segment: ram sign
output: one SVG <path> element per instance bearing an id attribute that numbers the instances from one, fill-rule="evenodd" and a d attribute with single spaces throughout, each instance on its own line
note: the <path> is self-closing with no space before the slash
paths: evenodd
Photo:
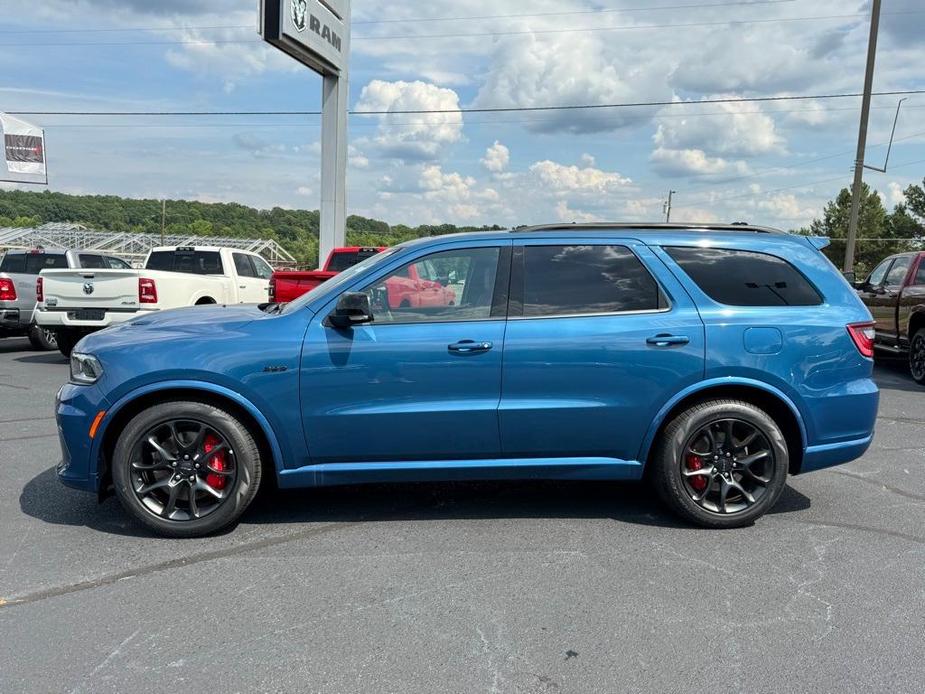
<path id="1" fill-rule="evenodd" d="M 346 69 L 349 38 L 349 0 L 264 0 L 261 4 L 260 29 L 261 36 L 267 41 L 322 75 L 339 75 Z"/>

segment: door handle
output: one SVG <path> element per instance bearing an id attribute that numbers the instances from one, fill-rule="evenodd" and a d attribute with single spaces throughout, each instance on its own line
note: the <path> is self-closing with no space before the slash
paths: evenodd
<path id="1" fill-rule="evenodd" d="M 678 335 L 660 334 L 655 336 L 647 338 L 646 343 L 658 347 L 664 347 L 672 345 L 681 345 L 688 344 L 690 340 L 689 336 Z"/>
<path id="2" fill-rule="evenodd" d="M 487 352 L 493 347 L 493 343 L 489 341 L 476 341 L 468 339 L 447 345 L 450 352 L 467 354 L 472 353 Z"/>

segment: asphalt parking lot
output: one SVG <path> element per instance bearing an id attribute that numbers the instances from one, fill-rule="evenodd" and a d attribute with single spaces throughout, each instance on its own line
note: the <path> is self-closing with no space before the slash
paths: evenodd
<path id="1" fill-rule="evenodd" d="M 55 390 L 67 378 L 65 360 L 57 354 L 30 352 L 26 340 L 0 340 L 0 604 L 0 692 L 251 691 L 386 692 L 775 692 L 924 691 L 925 681 L 925 394 L 898 365 L 876 368 L 883 396 L 875 443 L 864 458 L 847 466 L 792 479 L 777 509 L 750 528 L 732 531 L 702 531 L 677 523 L 640 484 L 496 483 L 351 487 L 264 495 L 233 531 L 215 538 L 179 541 L 155 538 L 129 520 L 112 497 L 104 502 L 59 485 L 52 470 L 60 455 L 52 409 Z"/>

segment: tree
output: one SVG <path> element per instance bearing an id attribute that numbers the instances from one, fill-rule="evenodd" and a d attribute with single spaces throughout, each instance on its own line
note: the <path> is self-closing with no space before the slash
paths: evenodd
<path id="1" fill-rule="evenodd" d="M 886 254 L 885 250 L 891 246 L 888 242 L 878 241 L 867 241 L 863 239 L 883 239 L 890 233 L 888 229 L 888 215 L 877 192 L 870 189 L 867 184 L 863 184 L 859 211 L 858 238 L 855 260 L 858 277 L 867 271 Z M 810 226 L 809 234 L 829 237 L 833 242 L 824 252 L 838 268 L 842 267 L 845 252 L 851 205 L 851 193 L 848 188 L 843 188 L 835 199 L 826 205 L 821 219 L 814 219 Z"/>

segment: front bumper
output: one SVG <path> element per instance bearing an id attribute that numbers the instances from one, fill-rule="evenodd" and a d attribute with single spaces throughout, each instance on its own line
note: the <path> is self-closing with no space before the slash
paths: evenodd
<path id="1" fill-rule="evenodd" d="M 56 397 L 56 417 L 62 454 L 62 458 L 56 469 L 59 480 L 67 486 L 86 491 L 97 492 L 100 486 L 100 458 L 95 440 L 90 438 L 89 432 L 94 419 L 98 413 L 109 409 L 110 405 L 96 386 L 65 384 L 59 391 Z"/>

